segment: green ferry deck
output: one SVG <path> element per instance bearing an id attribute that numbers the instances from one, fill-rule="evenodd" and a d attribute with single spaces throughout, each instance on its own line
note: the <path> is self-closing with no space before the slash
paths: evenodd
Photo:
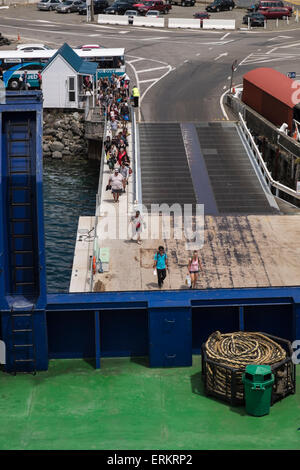
<path id="1" fill-rule="evenodd" d="M 50 360 L 48 371 L 40 372 L 35 376 L 28 374 L 9 375 L 0 371 L 0 413 L 1 417 L 0 440 L 0 449 L 21 450 L 124 450 L 128 449 L 189 450 L 225 450 L 300 449 L 300 390 L 272 406 L 269 415 L 260 418 L 247 415 L 244 407 L 232 407 L 226 403 L 205 396 L 201 376 L 201 356 L 193 356 L 193 367 L 171 368 L 148 368 L 147 358 L 102 358 L 102 369 L 94 370 L 94 360 Z M 300 367 L 297 366 L 297 382 L 299 383 Z"/>

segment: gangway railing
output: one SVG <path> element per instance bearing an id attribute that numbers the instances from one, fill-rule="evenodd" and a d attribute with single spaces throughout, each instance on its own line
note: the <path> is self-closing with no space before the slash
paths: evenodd
<path id="1" fill-rule="evenodd" d="M 249 129 L 241 113 L 239 113 L 239 122 L 240 128 L 243 134 L 246 139 L 248 144 L 264 178 L 270 189 L 273 188 L 275 189 L 275 194 L 278 198 L 281 191 L 282 192 L 291 196 L 300 201 L 300 193 L 293 189 L 286 186 L 279 182 L 274 180 L 263 159 L 262 155 L 259 150 Z"/>
<path id="2" fill-rule="evenodd" d="M 142 190 L 141 177 L 140 156 L 139 133 L 136 119 L 136 115 L 133 109 L 131 107 L 132 125 L 132 134 L 133 140 L 132 138 L 133 148 L 133 164 L 134 186 L 134 204 L 141 213 L 142 205 Z"/>
<path id="3" fill-rule="evenodd" d="M 105 116 L 103 136 L 101 155 L 98 186 L 96 197 L 95 223 L 94 232 L 94 237 L 93 254 L 90 260 L 90 292 L 93 292 L 94 274 L 94 259 L 97 267 L 97 263 L 101 262 L 99 254 L 99 246 L 97 232 L 98 222 L 98 218 L 100 215 L 101 198 L 102 186 L 103 175 L 106 155 L 105 152 L 105 140 L 107 133 L 108 124 L 107 117 L 107 109 L 104 109 Z"/>

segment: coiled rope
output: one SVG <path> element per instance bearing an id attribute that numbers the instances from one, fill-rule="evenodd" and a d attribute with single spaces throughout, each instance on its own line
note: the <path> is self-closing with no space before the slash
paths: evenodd
<path id="1" fill-rule="evenodd" d="M 235 388 L 236 394 L 235 398 L 243 399 L 243 392 L 242 375 L 247 364 L 272 365 L 278 363 L 286 358 L 286 351 L 277 343 L 263 334 L 250 332 L 239 332 L 223 334 L 217 331 L 210 335 L 205 345 L 205 349 L 208 362 L 206 365 L 206 381 L 207 389 L 216 392 L 221 395 L 231 398 L 232 374 L 235 373 Z M 210 359 L 219 365 L 209 364 Z M 230 367 L 231 371 L 222 366 Z"/>

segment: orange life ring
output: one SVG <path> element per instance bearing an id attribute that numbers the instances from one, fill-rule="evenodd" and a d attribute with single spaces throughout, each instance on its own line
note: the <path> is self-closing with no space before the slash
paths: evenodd
<path id="1" fill-rule="evenodd" d="M 96 272 L 96 258 L 97 257 L 93 256 L 93 264 L 92 262 L 93 273 L 95 276 Z"/>

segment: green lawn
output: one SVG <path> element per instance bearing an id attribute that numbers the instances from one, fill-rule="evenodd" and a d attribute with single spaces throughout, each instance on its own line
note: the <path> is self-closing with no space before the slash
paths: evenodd
<path id="1" fill-rule="evenodd" d="M 267 449 L 300 449 L 300 391 L 273 406 L 269 415 L 259 418 L 248 416 L 243 408 L 233 408 L 226 404 L 204 396 L 200 372 L 200 357 L 195 355 L 193 368 L 151 369 L 145 366 L 143 360 L 123 358 L 102 360 L 102 370 L 95 370 L 90 362 L 79 360 L 51 360 L 48 372 L 39 372 L 36 376 L 19 374 L 14 376 L 0 372 L 0 449 L 108 449 Z M 299 382 L 300 366 L 296 374 Z"/>

